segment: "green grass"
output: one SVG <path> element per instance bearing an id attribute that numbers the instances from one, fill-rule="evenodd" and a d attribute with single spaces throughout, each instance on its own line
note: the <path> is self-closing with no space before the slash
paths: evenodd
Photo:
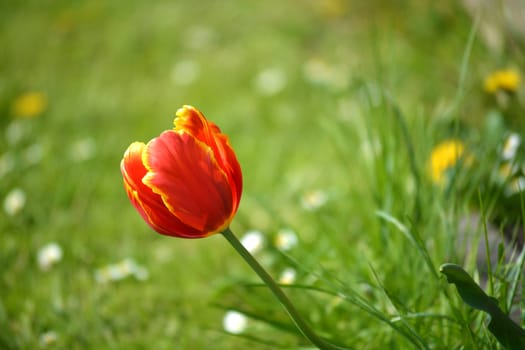
<path id="1" fill-rule="evenodd" d="M 231 227 L 239 236 L 250 230 L 261 230 L 267 237 L 267 247 L 257 256 L 275 277 L 290 265 L 298 271 L 295 284 L 284 289 L 308 321 L 322 336 L 355 349 L 498 349 L 497 344 L 483 326 L 484 316 L 462 304 L 455 290 L 437 273 L 440 263 L 456 262 L 475 274 L 475 243 L 455 250 L 460 221 L 478 211 L 478 190 L 482 189 L 488 217 L 500 206 L 497 195 L 475 181 L 494 167 L 493 157 L 484 157 L 504 135 L 499 133 L 493 143 L 484 143 L 490 109 L 481 89 L 484 75 L 524 57 L 515 46 L 501 53 L 491 52 L 477 36 L 468 47 L 473 22 L 455 2 L 382 1 L 279 1 L 251 2 L 232 0 L 220 2 L 204 1 L 108 2 L 26 1 L 0 4 L 0 160 L 15 159 L 14 166 L 0 177 L 0 201 L 15 187 L 27 194 L 24 208 L 14 216 L 0 210 L 0 349 L 42 349 L 42 335 L 52 330 L 58 337 L 49 349 L 264 349 L 309 347 L 277 303 L 221 235 L 201 240 L 174 239 L 157 235 L 144 224 L 126 197 L 118 167 L 123 153 L 132 140 L 147 141 L 171 126 L 175 111 L 184 104 L 195 105 L 228 134 L 243 169 L 244 187 L 240 209 Z M 463 137 L 478 155 L 476 167 L 445 190 L 430 183 L 425 165 L 433 146 L 447 137 Z M 95 279 L 96 270 L 130 257 L 149 272 L 147 280 L 125 279 L 102 284 Z M 15 118 L 10 107 L 17 96 L 27 91 L 40 91 L 47 97 L 48 107 L 38 118 L 24 120 Z M 231 308 L 251 316 L 247 330 L 240 336 L 229 335 L 222 329 L 222 316 Z M 48 271 L 41 271 L 36 260 L 39 249 L 50 241 L 60 244 L 64 257 Z M 283 254 L 270 244 L 279 229 L 294 229 L 300 244 Z M 326 203 L 313 211 L 304 210 L 300 199 L 318 189 L 328 197 Z M 506 301 L 505 286 L 511 285 L 501 265 L 493 266 L 497 298 Z M 263 71 L 277 81 L 274 94 L 258 87 Z M 38 144 L 43 158 L 35 164 L 26 162 L 27 148 Z M 316 81 L 305 77 L 307 69 L 326 69 Z M 13 124 L 23 131 L 17 142 L 8 140 Z M 78 148 L 87 142 L 95 148 L 82 160 Z M 330 16 L 329 4 L 343 4 L 342 11 Z M 483 240 L 482 224 L 468 231 Z"/>

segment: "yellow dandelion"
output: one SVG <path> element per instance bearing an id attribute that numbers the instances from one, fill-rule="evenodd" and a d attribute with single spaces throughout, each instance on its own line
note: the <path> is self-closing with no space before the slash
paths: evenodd
<path id="1" fill-rule="evenodd" d="M 439 144 L 432 150 L 429 162 L 429 168 L 431 177 L 433 182 L 440 185 L 444 184 L 446 177 L 446 171 L 454 167 L 463 156 L 465 151 L 465 146 L 460 140 L 450 139 Z"/>
<path id="2" fill-rule="evenodd" d="M 47 105 L 47 99 L 43 93 L 39 92 L 29 92 L 21 95 L 17 97 L 13 103 L 12 108 L 13 113 L 15 117 L 24 118 L 33 118 L 38 116 L 46 109 Z"/>
<path id="3" fill-rule="evenodd" d="M 519 72 L 513 69 L 505 69 L 496 71 L 491 74 L 485 79 L 484 86 L 485 92 L 493 94 L 501 90 L 508 92 L 514 92 L 518 89 L 520 82 L 520 76 Z"/>

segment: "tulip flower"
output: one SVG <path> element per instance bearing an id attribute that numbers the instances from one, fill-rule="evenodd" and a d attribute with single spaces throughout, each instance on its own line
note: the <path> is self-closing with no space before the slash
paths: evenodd
<path id="1" fill-rule="evenodd" d="M 120 165 L 126 191 L 131 202 L 146 222 L 157 232 L 164 235 L 185 238 L 201 238 L 217 233 L 221 233 L 271 290 L 304 336 L 321 349 L 339 350 L 344 349 L 320 338 L 309 327 L 276 282 L 256 260 L 231 231 L 229 226 L 238 208 L 242 190 L 242 176 L 240 166 L 227 138 L 214 123 L 208 121 L 200 111 L 190 106 L 185 106 L 177 111 L 173 129 L 165 131 L 147 143 L 133 142 L 126 151 Z"/>
<path id="2" fill-rule="evenodd" d="M 129 199 L 146 222 L 157 232 L 166 235 L 187 238 L 202 238 L 222 231 L 228 227 L 238 209 L 242 190 L 242 176 L 240 166 L 227 138 L 214 123 L 208 121 L 200 111 L 190 106 L 185 106 L 177 111 L 173 129 L 165 131 L 158 137 L 153 139 L 146 144 L 139 142 L 132 143 L 125 153 L 120 167 Z"/>

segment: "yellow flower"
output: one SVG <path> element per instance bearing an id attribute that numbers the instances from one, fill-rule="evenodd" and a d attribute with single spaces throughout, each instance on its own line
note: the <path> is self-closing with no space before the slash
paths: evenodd
<path id="1" fill-rule="evenodd" d="M 489 75 L 485 80 L 484 84 L 484 88 L 487 93 L 495 93 L 501 90 L 509 92 L 514 92 L 518 89 L 520 82 L 520 76 L 519 72 L 513 69 L 505 69 L 496 71 Z"/>
<path id="2" fill-rule="evenodd" d="M 440 185 L 444 184 L 446 172 L 450 168 L 454 167 L 464 154 L 465 150 L 464 144 L 460 140 L 450 139 L 439 144 L 432 150 L 429 162 L 429 170 L 433 182 Z"/>
<path id="3" fill-rule="evenodd" d="M 46 109 L 47 105 L 47 100 L 44 94 L 37 92 L 29 92 L 21 95 L 17 97 L 13 103 L 12 108 L 15 117 L 26 118 L 31 118 L 36 117 L 42 113 Z"/>
<path id="4" fill-rule="evenodd" d="M 498 174 L 501 178 L 504 181 L 511 177 L 515 172 L 517 168 L 510 163 L 506 162 L 501 165 L 499 169 Z"/>
<path id="5" fill-rule="evenodd" d="M 318 6 L 319 6 L 319 10 L 322 16 L 329 19 L 332 18 L 338 18 L 344 16 L 348 11 L 348 6 L 346 1 L 340 0 L 320 0 Z"/>

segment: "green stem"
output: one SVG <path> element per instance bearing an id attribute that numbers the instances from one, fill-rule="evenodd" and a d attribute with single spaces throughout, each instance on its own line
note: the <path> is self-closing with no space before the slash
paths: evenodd
<path id="1" fill-rule="evenodd" d="M 257 274 L 270 289 L 274 295 L 279 301 L 302 334 L 313 344 L 322 350 L 348 350 L 347 348 L 339 347 L 320 338 L 308 325 L 300 315 L 295 307 L 290 300 L 275 281 L 257 261 L 251 254 L 242 244 L 237 238 L 231 230 L 228 227 L 222 234 Z"/>

